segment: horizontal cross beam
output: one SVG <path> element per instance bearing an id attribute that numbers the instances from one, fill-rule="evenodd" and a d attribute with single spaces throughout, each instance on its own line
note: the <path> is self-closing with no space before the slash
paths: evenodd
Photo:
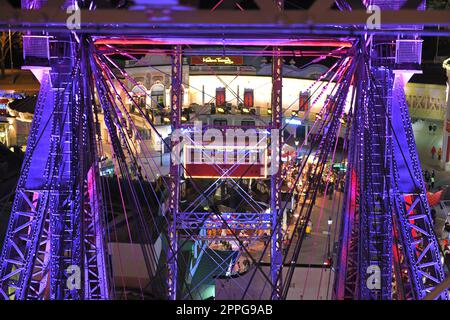
<path id="1" fill-rule="evenodd" d="M 449 30 L 443 27 L 450 26 L 450 10 L 442 10 L 419 11 L 410 9 L 391 10 L 381 11 L 380 16 L 381 29 L 367 30 L 367 23 L 370 13 L 360 9 L 349 11 L 341 11 L 329 9 L 319 11 L 314 7 L 309 10 L 289 10 L 283 11 L 271 10 L 271 6 L 264 6 L 259 10 L 238 11 L 228 10 L 218 10 L 214 11 L 194 9 L 190 11 L 162 10 L 140 11 L 126 11 L 119 9 L 100 9 L 92 11 L 80 10 L 80 29 L 74 30 L 67 29 L 67 22 L 71 14 L 54 7 L 45 7 L 38 10 L 24 10 L 12 8 L 6 1 L 0 5 L 0 29 L 25 30 L 43 30 L 57 32 L 72 32 L 110 35 L 125 34 L 153 34 L 189 35 L 193 37 L 203 34 L 212 37 L 227 37 L 253 35 L 268 36 L 272 33 L 274 37 L 288 39 L 297 34 L 345 34 L 378 33 L 405 34 L 413 32 L 428 35 L 435 34 L 450 34 Z M 430 26 L 434 30 L 401 30 L 400 26 Z M 444 29 L 438 31 L 437 26 Z"/>

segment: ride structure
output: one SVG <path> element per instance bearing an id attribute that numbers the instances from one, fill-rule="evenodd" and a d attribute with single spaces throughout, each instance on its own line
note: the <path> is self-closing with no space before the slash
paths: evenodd
<path id="1" fill-rule="evenodd" d="M 116 225 L 109 182 L 100 176 L 100 159 L 104 154 L 101 121 L 106 125 L 124 219 L 128 228 L 128 240 L 143 257 L 150 281 L 146 284 L 139 282 L 141 297 L 149 290 L 154 298 L 164 296 L 170 299 L 204 299 L 205 285 L 217 282 L 216 278 L 225 277 L 238 289 L 222 294 L 228 298 L 288 299 L 301 251 L 305 234 L 324 176 L 326 191 L 330 185 L 331 170 L 328 164 L 334 162 L 339 141 L 344 140 L 342 158 L 347 164 L 340 221 L 339 239 L 332 297 L 336 299 L 423 299 L 445 276 L 430 214 L 403 87 L 420 64 L 422 29 L 409 25 L 401 29 L 387 26 L 378 33 L 367 29 L 362 22 L 345 28 L 350 37 L 331 27 L 327 36 L 297 34 L 294 23 L 282 26 L 266 23 L 271 32 L 255 26 L 257 18 L 249 19 L 247 27 L 231 21 L 225 34 L 221 22 L 212 23 L 212 28 L 203 32 L 195 29 L 195 21 L 188 23 L 191 33 L 177 28 L 181 22 L 172 20 L 187 11 L 194 16 L 197 9 L 188 6 L 175 9 L 166 17 L 154 14 L 150 19 L 153 29 L 127 23 L 127 32 L 120 36 L 109 34 L 117 29 L 92 31 L 91 27 L 109 20 L 89 21 L 96 13 L 96 1 L 64 1 L 60 8 L 82 8 L 81 29 L 63 30 L 59 16 L 42 32 L 38 32 L 40 22 L 16 20 L 17 30 L 28 25 L 30 31 L 24 34 L 24 62 L 41 81 L 41 89 L 0 261 L 0 297 L 6 299 L 114 299 L 120 292 L 115 281 L 111 243 L 111 225 Z M 214 153 L 194 138 L 196 134 L 204 135 L 209 128 L 226 135 L 229 129 L 250 129 L 244 126 L 233 127 L 215 123 L 197 125 L 185 119 L 183 67 L 185 57 L 197 56 L 199 52 L 218 57 L 235 53 L 251 57 L 271 57 L 270 105 L 265 116 L 253 114 L 253 127 L 269 134 L 258 136 L 255 144 L 232 145 L 231 152 L 244 155 L 226 166 L 220 158 L 231 151 L 219 143 Z M 117 55 L 134 61 L 143 54 L 171 58 L 169 120 L 172 139 L 168 143 L 159 131 L 153 109 L 139 103 L 126 84 L 140 85 L 118 62 Z M 286 120 L 301 115 L 304 121 L 312 111 L 303 104 L 317 105 L 323 101 L 312 123 L 310 144 L 285 195 L 298 198 L 292 210 L 299 214 L 291 224 L 298 234 L 282 226 L 287 204 L 282 198 L 283 177 L 294 165 L 294 160 L 282 169 L 281 148 L 290 135 L 285 135 Z M 283 107 L 283 58 L 306 56 L 316 61 L 333 58 L 333 65 L 305 90 L 311 94 L 290 114 L 299 97 L 287 108 Z M 145 149 L 145 143 L 136 126 L 128 101 L 170 152 L 169 172 L 164 174 L 155 163 L 148 165 L 138 155 L 137 147 Z M 250 162 L 245 168 L 241 162 L 249 159 L 254 150 L 264 151 L 256 159 L 271 159 L 270 176 L 258 177 L 269 189 L 266 208 L 256 201 L 248 171 L 262 162 Z M 206 179 L 191 175 L 190 163 L 180 160 L 189 152 L 186 145 L 198 153 L 214 173 Z M 380 1 L 360 2 L 400 12 L 407 1 Z M 251 265 L 246 275 L 230 272 L 243 255 Z M 238 200 L 234 207 L 222 209 L 226 202 L 213 197 L 226 191 Z M 22 1 L 22 8 L 38 11 L 45 10 L 45 1 Z M 235 243 L 237 250 L 213 250 L 214 243 L 225 240 Z M 278 0 L 273 7 L 257 2 L 261 9 L 276 8 L 276 14 L 284 21 L 283 1 Z M 335 1 L 342 13 L 351 10 L 354 1 Z M 263 232 L 269 233 L 262 249 L 255 254 L 254 249 L 264 236 Z M 149 176 L 159 177 L 160 185 L 146 184 Z M 210 271 L 201 270 L 203 258 L 213 265 Z M 310 181 L 296 189 L 304 172 Z M 309 10 L 316 13 L 323 3 L 318 0 Z M 160 237 L 163 249 L 160 254 L 154 239 Z M 251 288 L 259 276 L 265 286 Z M 131 231 L 129 220 L 132 216 L 137 234 Z M 204 112 L 195 112 L 190 118 L 201 117 Z M 438 298 L 449 299 L 445 290 Z"/>

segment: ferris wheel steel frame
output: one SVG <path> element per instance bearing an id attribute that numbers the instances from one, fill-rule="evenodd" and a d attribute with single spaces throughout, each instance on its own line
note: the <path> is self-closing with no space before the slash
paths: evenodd
<path id="1" fill-rule="evenodd" d="M 271 124 L 267 129 L 281 130 L 283 117 L 282 102 L 283 56 L 336 56 L 353 55 L 359 64 L 346 79 L 347 89 L 356 78 L 356 100 L 353 106 L 349 142 L 349 151 L 338 260 L 333 294 L 336 299 L 390 299 L 394 297 L 392 283 L 401 287 L 403 271 L 411 285 L 395 297 L 421 299 L 445 279 L 437 240 L 432 228 L 430 212 L 403 88 L 406 82 L 401 72 L 388 65 L 370 65 L 372 54 L 361 37 L 353 35 L 351 40 L 332 37 L 292 38 L 289 34 L 272 32 L 267 39 L 260 38 L 264 28 L 246 29 L 236 25 L 224 34 L 215 33 L 214 29 L 188 36 L 169 23 L 160 28 L 159 35 L 139 37 L 139 26 L 126 30 L 127 36 L 112 36 L 94 32 L 88 24 L 79 34 L 92 32 L 92 43 L 87 36 L 69 36 L 64 33 L 55 34 L 55 44 L 67 47 L 65 61 L 51 60 L 52 71 L 44 73 L 37 105 L 0 261 L 0 299 L 108 299 L 113 297 L 104 230 L 104 216 L 96 148 L 92 105 L 94 98 L 92 79 L 100 83 L 101 74 L 96 63 L 88 57 L 92 48 L 105 56 L 121 51 L 140 54 L 151 50 L 135 48 L 141 45 L 171 45 L 160 53 L 172 57 L 170 103 L 171 131 L 182 129 L 182 55 L 194 55 L 198 52 L 184 45 L 224 45 L 271 46 L 272 50 L 231 49 L 233 53 L 258 56 L 272 54 Z M 170 163 L 168 209 L 167 298 L 178 299 L 179 277 L 178 269 L 179 229 L 190 229 L 193 213 L 195 222 L 207 220 L 208 214 L 180 211 L 180 192 L 181 166 L 172 156 Z M 282 274 L 283 262 L 281 221 L 283 212 L 280 198 L 281 172 L 280 167 L 270 178 L 270 275 L 266 278 L 271 288 L 271 299 L 286 298 L 291 275 L 283 283 Z M 117 135 L 116 128 L 120 125 L 109 112 L 114 109 L 105 83 L 97 85 L 97 93 L 116 155 L 124 162 L 126 157 L 121 150 L 124 138 Z M 442 13 L 434 13 L 430 16 L 412 11 L 398 20 L 409 26 L 431 24 L 430 19 L 445 25 Z M 7 28 L 43 28 L 36 18 L 46 9 L 19 14 L 17 22 L 6 22 Z M 81 266 L 81 288 L 67 288 L 72 266 Z M 407 36 L 427 33 L 415 28 L 408 30 L 381 30 L 378 34 L 396 32 Z M 332 1 L 317 1 L 306 15 L 317 14 L 321 9 L 330 7 Z M 372 34 L 376 42 L 377 31 L 367 31 L 354 21 L 356 28 L 343 34 Z M 380 269 L 381 283 L 369 285 L 370 271 Z M 280 133 L 274 155 L 281 164 L 282 137 Z M 336 117 L 326 133 L 334 137 L 340 124 Z M 239 226 L 222 220 L 235 239 Z M 40 9 L 38 1 L 21 1 L 27 8 Z M 47 29 L 60 31 L 60 15 L 55 14 L 55 23 Z M 292 13 L 276 12 L 283 26 Z M 361 13 L 337 12 L 353 19 L 364 17 Z M 251 215 L 233 212 L 249 223 L 253 221 Z M 324 138 L 319 142 L 328 151 L 333 145 Z M 320 48 L 316 50 L 289 49 L 303 46 Z M 186 19 L 175 12 L 177 18 L 192 23 L 196 17 Z M 189 236 L 194 241 L 205 240 L 191 232 Z M 273 8 L 282 9 L 283 1 L 277 0 Z M 336 35 L 343 32 L 330 27 L 329 34 Z M 448 299 L 448 293 L 443 291 L 437 298 Z M 91 81 L 82 73 L 91 69 Z M 333 112 L 342 114 L 342 102 Z M 295 247 L 297 257 L 301 248 L 301 240 Z M 86 14 L 88 20 L 97 15 L 94 11 Z M 386 11 L 388 21 L 394 20 L 393 15 Z M 337 16 L 333 12 L 332 21 L 342 21 Z M 413 21 L 413 12 L 423 20 Z M 229 171 L 223 174 L 222 179 L 230 178 Z M 176 148 L 176 142 L 172 141 L 170 149 Z M 400 254 L 404 265 L 398 266 Z M 244 190 L 240 195 L 251 198 Z M 273 6 L 262 5 L 262 11 Z M 258 19 L 252 16 L 249 25 Z M 211 49 L 210 54 L 222 54 Z M 278 26 L 267 26 L 280 31 Z M 391 273 L 397 267 L 401 272 Z M 214 23 L 210 16 L 205 20 Z"/>

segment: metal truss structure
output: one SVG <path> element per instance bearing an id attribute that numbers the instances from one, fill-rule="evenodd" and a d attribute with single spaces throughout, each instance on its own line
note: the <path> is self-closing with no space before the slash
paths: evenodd
<path id="1" fill-rule="evenodd" d="M 245 299 L 257 274 L 266 283 L 259 298 L 287 299 L 306 230 L 305 221 L 309 221 L 323 176 L 328 190 L 330 171 L 326 165 L 334 161 L 341 132 L 346 127 L 344 149 L 348 162 L 341 218 L 338 258 L 335 264 L 334 299 L 422 299 L 445 279 L 438 245 L 433 231 L 428 202 L 403 89 L 409 75 L 417 70 L 417 61 L 402 61 L 394 54 L 405 42 L 418 52 L 422 49 L 418 35 L 436 31 L 422 31 L 424 25 L 450 26 L 447 13 L 417 11 L 424 6 L 418 2 L 413 9 L 403 9 L 407 2 L 370 1 L 383 8 L 383 29 L 366 30 L 366 1 L 335 1 L 341 11 L 329 9 L 335 2 L 318 0 L 306 11 L 283 11 L 283 1 L 256 1 L 260 11 L 236 12 L 218 11 L 215 15 L 192 7 L 174 10 L 141 12 L 125 15 L 115 9 L 95 9 L 95 1 L 78 1 L 82 16 L 81 29 L 67 31 L 65 11 L 51 9 L 42 1 L 23 1 L 22 6 L 30 10 L 18 11 L 2 4 L 0 11 L 9 17 L 0 22 L 0 28 L 28 31 L 25 49 L 25 61 L 39 45 L 47 44 L 49 55 L 38 61 L 41 88 L 0 261 L 0 299 L 113 299 L 116 293 L 110 261 L 108 220 L 115 217 L 108 184 L 99 174 L 102 145 L 101 120 L 106 124 L 130 244 L 139 245 L 151 280 L 146 286 L 170 299 L 203 298 L 199 288 L 218 274 L 227 276 L 241 254 L 248 256 L 252 266 L 244 283 L 240 274 L 231 279 Z M 186 163 L 180 160 L 187 151 L 181 147 L 187 142 L 199 150 L 202 158 L 212 157 L 203 144 L 195 141 L 195 135 L 212 128 L 224 134 L 231 126 L 201 124 L 200 128 L 183 119 L 183 59 L 199 52 L 220 56 L 230 54 L 271 58 L 270 117 L 257 129 L 270 133 L 268 147 L 273 167 L 270 177 L 259 178 L 270 188 L 267 208 L 262 208 L 249 191 L 241 187 L 245 172 L 235 177 L 239 162 L 227 167 L 212 158 L 210 167 L 220 174 L 210 177 L 212 182 L 205 188 L 192 176 Z M 280 165 L 287 108 L 283 111 L 283 58 L 300 56 L 321 59 L 332 57 L 336 61 L 330 69 L 311 84 L 306 92 L 314 91 L 305 103 L 316 103 L 329 87 L 331 91 L 316 118 L 309 153 L 302 159 L 295 181 L 286 194 L 294 198 L 302 171 L 308 171 L 309 183 L 303 186 L 304 200 L 297 199 L 295 207 L 299 214 L 293 225 L 299 236 L 281 228 L 286 207 L 281 198 L 284 170 Z M 125 83 L 140 86 L 114 59 L 114 55 L 133 59 L 146 54 L 171 58 L 169 122 L 173 139 L 168 144 L 156 128 L 153 114 L 131 94 Z M 137 154 L 137 146 L 145 147 L 124 97 L 170 151 L 169 173 L 163 177 L 159 188 L 144 184 L 147 176 L 163 176 L 162 172 L 140 172 L 145 163 Z M 213 195 L 228 187 L 247 207 L 219 210 Z M 224 240 L 237 242 L 239 249 L 220 255 L 212 249 L 213 243 Z M 265 232 L 269 233 L 260 257 L 254 258 L 247 245 L 261 240 Z M 213 267 L 197 278 L 200 260 L 208 258 Z M 155 242 L 157 236 L 162 239 L 164 265 L 160 265 Z M 131 232 L 127 212 L 132 212 L 138 238 Z M 187 196 L 182 189 L 187 180 L 192 194 Z M 59 8 L 65 8 L 76 1 L 60 1 Z M 268 273 L 261 267 L 268 256 Z M 300 105 L 295 115 L 305 111 L 305 106 Z M 437 297 L 448 300 L 447 291 Z M 314 165 L 305 169 L 309 157 Z M 203 31 L 196 26 L 200 23 L 206 26 Z M 243 147 L 246 157 L 252 151 Z M 407 27 L 393 27 L 397 22 Z M 241 231 L 251 232 L 244 238 Z"/>
<path id="2" fill-rule="evenodd" d="M 109 297 L 105 245 L 102 206 L 97 186 L 98 172 L 92 138 L 91 105 L 88 88 L 80 75 L 81 69 L 85 62 L 84 57 L 73 52 L 79 52 L 70 39 L 62 37 L 51 44 L 65 54 L 50 57 L 51 70 L 43 74 L 41 91 L 36 109 L 36 117 L 31 130 L 26 159 L 23 164 L 21 176 L 2 253 L 0 272 L 1 282 L 0 292 L 2 297 L 6 299 L 104 299 Z"/>
<path id="3" fill-rule="evenodd" d="M 354 0 L 336 1 L 337 7 L 341 10 L 331 9 L 335 1 L 329 0 L 315 0 L 308 9 L 279 11 L 275 1 L 254 0 L 259 10 L 238 11 L 234 10 L 220 10 L 220 5 L 212 14 L 210 10 L 198 10 L 197 1 L 185 1 L 186 5 L 172 9 L 159 2 L 159 6 L 151 5 L 146 10 L 134 11 L 132 15 L 123 14 L 121 10 L 113 8 L 95 8 L 95 1 L 81 1 L 84 5 L 80 5 L 82 18 L 79 33 L 121 35 L 126 30 L 126 34 L 149 34 L 170 36 L 179 33 L 190 34 L 189 29 L 195 32 L 195 26 L 200 24 L 206 26 L 201 34 L 224 34 L 223 26 L 226 26 L 226 34 L 240 34 L 267 35 L 273 32 L 288 31 L 293 35 L 313 34 L 318 35 L 340 35 L 387 34 L 398 31 L 398 25 L 428 26 L 430 30 L 422 31 L 422 34 L 449 34 L 441 27 L 450 26 L 448 10 L 417 11 L 417 7 L 424 2 L 419 0 L 406 2 L 400 1 L 396 8 L 387 8 L 382 6 L 382 29 L 367 29 L 367 20 L 372 12 L 368 13 L 366 8 L 371 2 Z M 58 2 L 52 1 L 52 7 L 45 6 L 36 11 L 23 11 L 13 8 L 5 2 L 1 4 L 2 14 L 6 17 L 15 17 L 11 20 L 5 19 L 0 26 L 3 28 L 21 30 L 40 30 L 44 29 L 50 31 L 67 32 L 66 24 L 68 17 L 66 11 L 53 9 L 58 7 Z M 402 33 L 415 33 L 403 29 Z M 179 26 L 184 26 L 183 31 L 179 30 Z M 65 0 L 60 0 L 59 5 L 63 4 Z"/>

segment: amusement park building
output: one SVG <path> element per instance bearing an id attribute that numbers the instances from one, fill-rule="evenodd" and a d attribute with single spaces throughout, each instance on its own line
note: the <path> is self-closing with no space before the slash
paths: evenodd
<path id="1" fill-rule="evenodd" d="M 443 130 L 442 152 L 443 156 L 441 162 L 442 160 L 442 167 L 444 167 L 446 171 L 450 171 L 450 58 L 444 61 L 443 66 L 446 72 L 447 78 L 447 82 L 446 89 L 444 94 L 446 103 L 442 119 L 444 119 Z"/>

